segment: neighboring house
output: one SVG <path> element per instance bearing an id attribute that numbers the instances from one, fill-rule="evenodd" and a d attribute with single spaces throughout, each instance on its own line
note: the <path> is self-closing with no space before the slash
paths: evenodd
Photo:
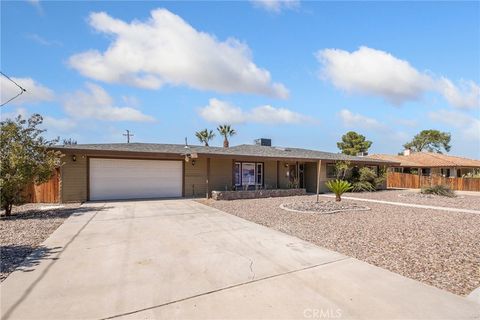
<path id="1" fill-rule="evenodd" d="M 397 155 L 375 154 L 367 156 L 367 158 L 378 160 L 390 161 L 399 163 L 398 165 L 390 166 L 389 171 L 396 172 L 420 174 L 424 176 L 429 176 L 433 175 L 447 177 L 462 177 L 471 175 L 480 170 L 480 160 L 469 159 L 460 157 L 443 154 L 428 152 L 410 152 L 406 150 L 403 155 Z"/>
<path id="2" fill-rule="evenodd" d="M 214 191 L 253 189 L 257 188 L 270 189 L 304 188 L 309 192 L 317 192 L 317 179 L 319 179 L 319 192 L 326 192 L 325 182 L 329 179 L 335 178 L 334 165 L 337 160 L 348 160 L 359 166 L 385 167 L 397 164 L 388 160 L 380 160 L 305 149 L 272 147 L 269 139 L 261 139 L 258 145 L 241 145 L 228 148 L 163 144 L 138 143 L 120 144 L 80 144 L 53 147 L 65 154 L 64 163 L 60 170 L 60 202 L 97 200 L 173 197 L 204 197 Z M 320 168 L 319 174 L 316 167 Z"/>

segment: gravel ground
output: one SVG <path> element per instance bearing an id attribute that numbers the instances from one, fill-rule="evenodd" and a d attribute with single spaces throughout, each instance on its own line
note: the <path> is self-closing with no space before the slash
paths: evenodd
<path id="1" fill-rule="evenodd" d="M 373 203 L 368 203 L 371 211 L 345 211 L 332 214 L 302 213 L 283 210 L 278 207 L 284 203 L 304 201 L 309 202 L 315 201 L 315 196 L 225 201 L 201 201 L 203 203 L 246 219 L 298 237 L 330 249 L 437 287 L 461 295 L 466 295 L 476 288 L 480 286 L 480 215 L 439 211 L 416 208 L 409 208 Z M 342 202 L 355 204 L 355 202 L 344 199 Z"/>
<path id="2" fill-rule="evenodd" d="M 323 200 L 318 201 L 320 202 L 304 201 L 284 202 L 279 208 L 294 210 L 303 212 L 325 214 L 331 214 L 343 211 L 368 210 L 371 208 L 351 202 L 340 201 L 342 202 Z"/>
<path id="3" fill-rule="evenodd" d="M 31 254 L 34 250 L 39 249 L 39 258 L 45 258 L 56 252 L 57 248 L 45 248 L 40 245 L 54 231 L 81 205 L 79 203 L 67 204 L 60 206 L 49 204 L 40 204 L 28 204 L 12 208 L 12 216 L 8 217 L 3 216 L 3 211 L 0 221 L 0 281 L 2 281 L 22 263 L 27 256 Z M 33 266 L 40 261 L 31 261 L 29 266 Z"/>
<path id="4" fill-rule="evenodd" d="M 459 195 L 453 198 L 441 196 L 421 194 L 419 190 L 382 190 L 384 191 L 373 192 L 351 193 L 345 193 L 344 196 L 390 201 L 394 202 L 413 203 L 413 204 L 430 205 L 444 207 L 450 207 L 466 209 L 480 210 L 480 196 L 463 195 Z"/>

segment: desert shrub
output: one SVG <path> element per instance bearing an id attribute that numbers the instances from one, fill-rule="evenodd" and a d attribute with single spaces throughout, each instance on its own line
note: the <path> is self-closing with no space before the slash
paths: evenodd
<path id="1" fill-rule="evenodd" d="M 352 170 L 353 175 L 352 176 L 352 180 L 350 180 L 352 187 L 351 191 L 356 192 L 369 192 L 376 191 L 378 183 L 377 184 L 378 177 L 375 171 L 370 168 L 366 167 L 359 168 L 361 169 L 356 168 L 356 173 Z"/>
<path id="2" fill-rule="evenodd" d="M 337 180 L 331 180 L 325 183 L 328 189 L 336 195 L 336 201 L 341 201 L 341 195 L 346 192 L 350 190 L 351 190 L 352 186 L 348 181 L 336 179 Z"/>
<path id="3" fill-rule="evenodd" d="M 371 192 L 376 191 L 376 189 L 373 185 L 372 183 L 364 181 L 357 181 L 359 182 L 355 182 L 352 184 L 352 188 L 351 191 L 354 192 Z"/>
<path id="4" fill-rule="evenodd" d="M 426 187 L 428 188 L 423 188 L 421 191 L 422 194 L 430 194 L 448 197 L 454 197 L 456 196 L 453 190 L 451 190 L 448 186 L 440 185 L 435 185 L 437 186 Z"/>

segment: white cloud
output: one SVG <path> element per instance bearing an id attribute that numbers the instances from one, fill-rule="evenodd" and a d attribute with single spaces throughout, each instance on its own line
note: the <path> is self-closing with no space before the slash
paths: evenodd
<path id="1" fill-rule="evenodd" d="M 72 129 L 77 126 L 77 124 L 73 119 L 67 118 L 56 118 L 48 116 L 43 116 L 43 126 L 49 130 L 53 129 L 54 130 L 62 132 L 68 132 Z"/>
<path id="2" fill-rule="evenodd" d="M 470 80 L 461 90 L 445 77 L 435 78 L 425 72 L 420 72 L 410 65 L 407 61 L 399 59 L 386 52 L 362 46 L 356 51 L 350 52 L 338 49 L 326 49 L 318 51 L 316 56 L 322 67 L 321 77 L 331 81 L 335 86 L 348 92 L 379 96 L 391 103 L 398 105 L 410 101 L 419 100 L 427 91 L 436 91 L 443 95 L 453 106 L 461 108 L 472 108 L 479 105 L 480 90 L 478 85 Z"/>
<path id="3" fill-rule="evenodd" d="M 50 89 L 40 84 L 31 78 L 27 78 L 9 77 L 14 81 L 27 90 L 20 96 L 16 98 L 7 104 L 18 105 L 30 104 L 37 103 L 45 101 L 52 101 L 55 97 L 54 92 Z M 1 90 L 0 98 L 2 104 L 12 98 L 22 91 L 21 89 L 9 80 L 2 75 L 0 78 L 0 85 Z"/>
<path id="4" fill-rule="evenodd" d="M 438 83 L 439 90 L 443 95 L 448 102 L 452 105 L 459 108 L 471 108 L 480 107 L 480 86 L 472 81 L 463 81 L 460 88 L 454 85 L 449 79 L 445 78 L 441 78 Z"/>
<path id="5" fill-rule="evenodd" d="M 209 100 L 209 104 L 199 110 L 199 113 L 202 118 L 210 122 L 217 123 L 226 123 L 233 124 L 242 123 L 246 121 L 246 116 L 241 108 L 232 105 L 227 102 L 213 98 Z"/>
<path id="6" fill-rule="evenodd" d="M 430 112 L 428 115 L 431 120 L 459 129 L 461 133 L 463 138 L 470 140 L 476 141 L 478 146 L 480 143 L 480 118 L 471 116 L 463 113 L 443 109 L 434 112 Z"/>
<path id="7" fill-rule="evenodd" d="M 49 131 L 52 129 L 58 131 L 66 132 L 76 126 L 76 122 L 71 119 L 65 118 L 56 118 L 49 116 L 43 116 L 42 114 L 43 122 L 41 126 Z M 6 119 L 15 119 L 19 115 L 24 119 L 28 119 L 32 114 L 26 109 L 21 107 L 9 112 L 2 112 L 1 117 L 2 121 Z"/>
<path id="8" fill-rule="evenodd" d="M 340 117 L 344 126 L 352 128 L 374 129 L 377 130 L 385 130 L 386 126 L 382 124 L 377 120 L 357 113 L 356 114 L 347 109 L 342 109 L 338 114 Z"/>
<path id="9" fill-rule="evenodd" d="M 251 51 L 247 45 L 234 38 L 229 38 L 224 41 L 219 41 L 212 35 L 195 29 L 180 17 L 165 9 L 152 10 L 150 19 L 144 22 L 136 20 L 129 23 L 112 17 L 103 12 L 89 14 L 89 23 L 97 31 L 108 34 L 114 39 L 106 51 L 91 50 L 71 56 L 68 63 L 84 76 L 110 83 L 122 83 L 148 89 L 157 89 L 166 84 L 173 85 L 183 85 L 202 90 L 211 90 L 224 93 L 252 93 L 284 98 L 288 97 L 288 91 L 282 84 L 272 83 L 270 74 L 267 70 L 259 68 L 253 63 Z"/>
<path id="10" fill-rule="evenodd" d="M 250 110 L 246 111 L 227 102 L 216 99 L 209 99 L 209 104 L 199 110 L 199 113 L 202 118 L 210 122 L 221 124 L 223 123 L 236 124 L 249 122 L 253 122 L 267 124 L 293 124 L 313 121 L 310 117 L 297 113 L 285 108 L 276 108 L 269 105 L 258 106 Z"/>
<path id="11" fill-rule="evenodd" d="M 21 108 L 21 107 L 9 112 L 1 112 L 0 115 L 1 120 L 3 121 L 7 119 L 11 119 L 12 120 L 16 118 L 19 114 L 23 119 L 27 119 L 29 115 L 29 113 L 25 108 Z"/>
<path id="12" fill-rule="evenodd" d="M 140 111 L 134 108 L 127 106 L 121 107 L 115 106 L 113 99 L 104 89 L 97 85 L 88 82 L 86 85 L 87 90 L 79 90 L 72 94 L 67 95 L 63 102 L 64 108 L 67 114 L 74 118 L 87 118 L 108 121 L 137 121 L 141 122 L 150 121 L 154 121 L 153 117 L 144 114 Z"/>
<path id="13" fill-rule="evenodd" d="M 52 40 L 45 39 L 45 38 L 37 34 L 33 33 L 31 34 L 27 34 L 26 37 L 27 38 L 41 45 L 46 46 L 62 46 L 62 44 L 60 41 Z"/>
<path id="14" fill-rule="evenodd" d="M 295 9 L 299 7 L 300 5 L 300 1 L 298 0 L 253 0 L 250 2 L 252 2 L 254 6 L 274 13 L 279 13 L 284 10 Z"/>

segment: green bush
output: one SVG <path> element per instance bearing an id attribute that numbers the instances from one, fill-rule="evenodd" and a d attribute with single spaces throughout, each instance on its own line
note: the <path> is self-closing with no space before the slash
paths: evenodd
<path id="1" fill-rule="evenodd" d="M 351 190 L 352 186 L 348 181 L 336 179 L 337 180 L 331 180 L 326 182 L 325 184 L 329 190 L 335 194 L 336 196 L 336 201 L 341 201 L 341 195 L 346 192 L 350 190 Z"/>
<path id="2" fill-rule="evenodd" d="M 355 182 L 352 184 L 352 188 L 351 191 L 354 192 L 371 192 L 376 191 L 376 189 L 373 185 L 372 183 L 365 181 L 357 181 L 359 182 Z"/>
<path id="3" fill-rule="evenodd" d="M 437 186 L 426 187 L 428 188 L 423 188 L 421 191 L 422 194 L 430 194 L 448 197 L 456 197 L 456 195 L 453 190 L 451 190 L 448 186 L 440 185 L 435 185 Z"/>

